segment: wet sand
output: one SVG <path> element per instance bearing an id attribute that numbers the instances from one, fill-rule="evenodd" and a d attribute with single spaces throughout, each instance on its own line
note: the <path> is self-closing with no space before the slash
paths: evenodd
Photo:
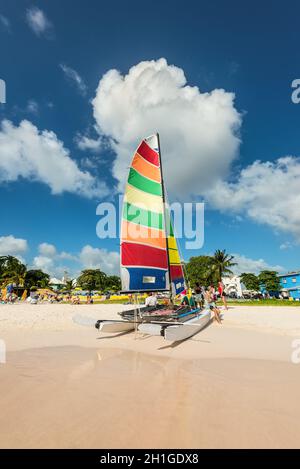
<path id="1" fill-rule="evenodd" d="M 0 310 L 0 325 L 5 324 L 0 333 L 0 338 L 5 340 L 7 347 L 6 364 L 0 364 L 1 395 L 0 404 L 0 448 L 264 448 L 300 448 L 300 365 L 291 364 L 292 341 L 298 337 L 300 312 L 290 311 L 288 316 L 278 310 L 265 312 L 263 319 L 255 309 L 253 317 L 247 309 L 244 317 L 240 310 L 225 314 L 223 325 L 212 324 L 191 339 L 179 344 L 167 344 L 162 338 L 137 335 L 133 333 L 121 335 L 101 334 L 89 325 L 89 318 L 100 316 L 94 307 L 85 310 L 86 324 L 79 324 L 63 305 L 55 305 L 49 318 L 41 307 L 22 309 Z M 102 307 L 101 313 L 111 315 L 114 309 Z M 16 318 L 21 319 L 24 314 L 27 320 L 15 327 Z M 269 327 L 261 328 L 261 321 L 269 323 Z"/>
<path id="2" fill-rule="evenodd" d="M 269 362 L 262 360 L 228 359 L 182 360 L 170 358 L 162 358 L 137 352 L 114 349 L 85 349 L 78 347 L 60 347 L 29 350 L 9 353 L 8 363 L 1 371 L 0 444 L 1 448 L 135 448 L 200 448 L 299 447 L 300 423 L 300 408 L 298 404 L 300 387 L 299 373 L 293 365 L 281 362 Z"/>

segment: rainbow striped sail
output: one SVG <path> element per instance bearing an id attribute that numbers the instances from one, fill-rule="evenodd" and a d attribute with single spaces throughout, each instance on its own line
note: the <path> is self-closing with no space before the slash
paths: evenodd
<path id="1" fill-rule="evenodd" d="M 121 277 L 123 290 L 136 292 L 147 291 L 164 291 L 172 289 L 173 294 L 179 293 L 185 289 L 185 282 L 176 240 L 173 231 L 168 208 L 166 208 L 158 135 L 152 135 L 142 141 L 134 154 L 125 191 L 121 227 Z M 165 228 L 169 225 L 169 229 Z"/>

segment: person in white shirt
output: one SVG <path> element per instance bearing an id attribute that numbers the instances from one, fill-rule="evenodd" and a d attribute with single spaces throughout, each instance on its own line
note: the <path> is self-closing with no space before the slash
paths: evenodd
<path id="1" fill-rule="evenodd" d="M 157 299 L 156 295 L 152 294 L 154 293 L 149 293 L 148 296 L 145 301 L 145 306 L 151 306 L 155 307 L 157 304 Z"/>

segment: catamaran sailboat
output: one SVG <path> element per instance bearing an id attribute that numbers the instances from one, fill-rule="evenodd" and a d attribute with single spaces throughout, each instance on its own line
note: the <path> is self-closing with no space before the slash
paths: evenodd
<path id="1" fill-rule="evenodd" d="M 153 307 L 140 307 L 136 304 L 132 310 L 120 312 L 121 320 L 110 321 L 106 320 L 98 320 L 95 327 L 103 332 L 123 332 L 137 329 L 141 332 L 153 335 L 160 335 L 171 341 L 183 340 L 197 333 L 210 321 L 210 311 L 202 311 L 198 308 L 189 306 L 177 306 L 173 304 L 173 298 L 186 290 L 187 286 L 169 211 L 166 201 L 166 195 L 163 177 L 159 135 L 155 134 L 143 140 L 134 154 L 131 164 L 124 196 L 121 225 L 120 262 L 122 289 L 126 293 L 135 294 L 149 292 L 170 292 L 170 304 Z"/>

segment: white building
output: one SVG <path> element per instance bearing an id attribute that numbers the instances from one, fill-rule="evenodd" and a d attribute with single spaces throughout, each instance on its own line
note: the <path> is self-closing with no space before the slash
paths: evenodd
<path id="1" fill-rule="evenodd" d="M 65 284 L 64 280 L 60 280 L 54 277 L 55 278 L 51 278 L 49 282 L 49 286 L 54 290 L 56 291 L 61 289 L 61 288 L 65 287 L 66 283 Z"/>
<path id="2" fill-rule="evenodd" d="M 225 292 L 227 295 L 234 294 L 238 297 L 242 297 L 242 285 L 240 280 L 240 276 L 234 275 L 230 277 L 224 277 L 223 276 L 222 281 L 225 287 Z"/>

